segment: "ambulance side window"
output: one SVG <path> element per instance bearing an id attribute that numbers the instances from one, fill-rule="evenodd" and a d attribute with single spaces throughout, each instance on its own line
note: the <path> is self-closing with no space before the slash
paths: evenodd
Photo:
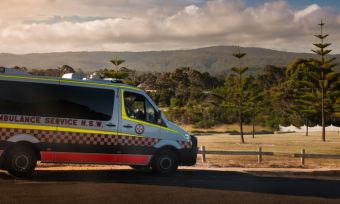
<path id="1" fill-rule="evenodd" d="M 72 86 L 67 86 L 51 84 L 24 82 L 0 81 L 1 92 L 0 97 L 0 114 L 21 115 L 30 116 L 53 117 L 65 118 L 82 119 L 109 121 L 112 117 L 114 102 L 114 90 L 95 88 Z"/>
<path id="2" fill-rule="evenodd" d="M 157 112 L 155 109 L 147 99 L 142 95 L 136 93 L 128 92 L 124 92 L 124 100 L 126 115 L 131 118 L 157 124 L 157 117 L 156 119 Z"/>
<path id="3" fill-rule="evenodd" d="M 71 86 L 64 86 L 60 85 L 58 91 L 58 104 L 61 108 L 60 107 L 59 115 L 64 118 L 72 118 L 83 119 L 98 120 L 107 121 L 111 119 L 113 111 L 114 103 L 114 92 L 113 90 L 94 88 L 81 87 Z"/>

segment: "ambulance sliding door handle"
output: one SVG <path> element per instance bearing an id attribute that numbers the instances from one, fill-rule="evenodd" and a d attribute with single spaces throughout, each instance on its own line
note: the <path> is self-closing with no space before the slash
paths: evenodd
<path id="1" fill-rule="evenodd" d="M 116 125 L 111 123 L 107 123 L 109 124 L 106 124 L 106 126 L 111 127 L 116 127 Z"/>
<path id="2" fill-rule="evenodd" d="M 122 127 L 127 128 L 132 128 L 133 126 L 132 127 L 129 123 L 128 125 L 125 125 Z"/>

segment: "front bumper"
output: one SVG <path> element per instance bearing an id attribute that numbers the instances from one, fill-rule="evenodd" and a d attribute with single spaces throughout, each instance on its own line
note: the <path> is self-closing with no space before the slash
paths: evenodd
<path id="1" fill-rule="evenodd" d="M 191 136 L 192 145 L 190 149 L 184 149 L 180 150 L 180 165 L 189 166 L 195 165 L 197 160 L 197 155 L 198 151 L 197 144 L 197 138 L 195 136 Z"/>

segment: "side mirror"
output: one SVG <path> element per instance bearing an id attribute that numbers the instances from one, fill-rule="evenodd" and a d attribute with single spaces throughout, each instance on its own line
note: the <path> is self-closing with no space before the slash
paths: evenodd
<path id="1" fill-rule="evenodd" d="M 162 114 L 160 110 L 156 113 L 157 124 L 162 125 L 163 123 L 162 119 L 161 118 L 161 114 Z"/>
<path id="2" fill-rule="evenodd" d="M 158 118 L 157 120 L 157 124 L 162 125 L 163 125 L 163 122 L 161 118 Z"/>

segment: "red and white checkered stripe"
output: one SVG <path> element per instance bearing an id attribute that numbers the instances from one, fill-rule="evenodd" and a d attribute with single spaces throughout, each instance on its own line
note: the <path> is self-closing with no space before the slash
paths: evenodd
<path id="1" fill-rule="evenodd" d="M 161 140 L 157 138 L 142 137 L 126 136 L 119 135 L 99 134 L 88 133 L 70 132 L 58 131 L 42 130 L 24 129 L 4 128 L 0 128 L 0 140 L 6 140 L 13 136 L 20 134 L 26 134 L 34 136 L 42 142 L 51 143 L 76 144 L 106 145 L 109 146 L 113 145 L 130 146 L 140 146 L 151 147 L 158 143 Z M 184 141 L 178 141 L 183 149 L 191 148 L 191 143 Z"/>
<path id="2" fill-rule="evenodd" d="M 6 140 L 13 136 L 20 134 L 28 134 L 33 136 L 40 140 L 41 142 L 52 143 L 78 144 L 106 145 L 111 145 L 134 146 L 142 146 L 151 147 L 158 143 L 161 140 L 157 138 L 138 137 L 117 135 L 101 134 L 84 133 L 74 132 L 54 131 L 44 130 L 20 129 L 4 128 L 0 128 L 0 140 Z"/>

